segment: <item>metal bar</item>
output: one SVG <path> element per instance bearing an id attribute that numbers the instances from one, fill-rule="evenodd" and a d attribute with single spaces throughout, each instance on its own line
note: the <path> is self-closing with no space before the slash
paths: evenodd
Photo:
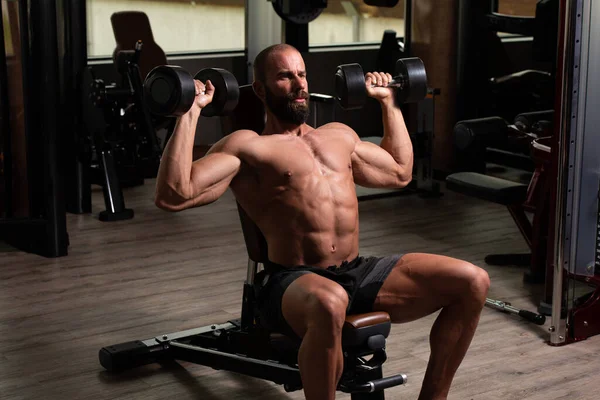
<path id="1" fill-rule="evenodd" d="M 297 24 L 285 21 L 284 22 L 285 30 L 284 28 L 285 43 L 291 45 L 296 48 L 299 52 L 303 53 L 307 53 L 309 50 L 309 33 L 308 24 Z"/>
<path id="2" fill-rule="evenodd" d="M 301 385 L 301 380 L 298 368 L 274 362 L 260 360 L 247 357 L 240 355 L 227 353 L 219 351 L 173 341 L 170 341 L 170 351 L 174 358 L 215 368 L 238 373 L 283 384 Z"/>
<path id="3" fill-rule="evenodd" d="M 571 273 L 575 271 L 577 248 L 577 235 L 579 224 L 578 218 L 581 193 L 581 168 L 574 168 L 580 164 L 583 150 L 586 109 L 585 104 L 587 64 L 587 51 L 583 51 L 582 41 L 587 45 L 589 35 L 583 33 L 586 18 L 583 14 L 583 6 L 584 0 L 578 0 L 575 22 L 573 58 L 571 62 L 572 77 L 571 98 L 571 115 L 571 128 L 569 132 L 569 155 L 567 163 L 564 167 L 568 172 L 567 196 L 570 204 L 566 215 L 570 230 L 566 231 L 570 238 L 569 242 L 564 243 L 565 248 L 569 248 L 569 258 L 564 267 Z"/>
<path id="4" fill-rule="evenodd" d="M 405 1 L 404 16 L 404 24 L 403 47 L 403 51 L 405 55 L 411 56 L 411 52 L 412 48 L 411 43 L 412 33 L 411 28 L 412 30 L 412 1 Z"/>
<path id="5" fill-rule="evenodd" d="M 581 24 L 581 59 L 579 65 L 574 66 L 580 70 L 579 88 L 578 86 L 579 105 L 578 128 L 576 142 L 576 158 L 569 165 L 569 169 L 574 169 L 574 202 L 573 217 L 577 222 L 576 227 L 573 231 L 572 244 L 577 244 L 573 253 L 570 272 L 579 276 L 589 275 L 587 267 L 593 260 L 592 255 L 595 247 L 592 239 L 596 234 L 597 187 L 600 168 L 600 160 L 598 156 L 600 149 L 600 141 L 597 134 L 598 125 L 600 121 L 599 115 L 596 111 L 600 105 L 598 90 L 599 86 L 596 79 L 600 70 L 600 53 L 598 45 L 599 25 L 592 23 L 600 18 L 600 12 L 598 8 L 592 8 L 590 1 L 584 1 Z"/>
<path id="6" fill-rule="evenodd" d="M 565 0 L 564 33 L 562 46 L 565 54 L 562 64 L 562 95 L 561 104 L 559 148 L 557 178 L 557 194 L 555 216 L 556 220 L 554 253 L 555 265 L 552 301 L 552 310 L 550 343 L 556 345 L 564 343 L 566 339 L 566 321 L 562 312 L 564 291 L 564 270 L 569 269 L 571 249 L 570 245 L 573 199 L 573 183 L 572 168 L 569 170 L 569 160 L 573 160 L 576 144 L 574 138 L 578 121 L 578 96 L 574 96 L 574 90 L 579 87 L 579 68 L 573 67 L 580 64 L 581 48 L 581 23 L 583 0 Z"/>
<path id="7" fill-rule="evenodd" d="M 211 331 L 232 329 L 236 327 L 233 323 L 228 322 L 223 324 L 215 324 L 172 333 L 161 335 L 154 338 L 143 341 L 145 343 L 153 343 L 153 341 L 160 343 L 164 342 L 168 342 L 193 336 L 209 332 Z"/>
<path id="8" fill-rule="evenodd" d="M 258 263 L 249 258 L 248 258 L 247 279 L 246 283 L 250 285 L 254 285 L 254 278 L 257 271 L 257 269 Z"/>
<path id="9" fill-rule="evenodd" d="M 532 225 L 524 211 L 523 207 L 519 204 L 520 205 L 513 205 L 507 206 L 508 211 L 509 211 L 522 235 L 528 246 L 533 252 L 532 240 L 533 232 Z"/>

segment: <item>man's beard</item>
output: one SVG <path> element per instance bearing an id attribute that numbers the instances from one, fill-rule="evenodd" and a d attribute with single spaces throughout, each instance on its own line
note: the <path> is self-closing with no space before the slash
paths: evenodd
<path id="1" fill-rule="evenodd" d="M 266 104 L 270 111 L 278 118 L 284 122 L 300 125 L 307 121 L 309 114 L 309 102 L 308 93 L 303 91 L 289 94 L 288 96 L 275 96 L 265 85 L 265 96 Z M 304 98 L 306 102 L 298 103 L 293 101 L 297 98 Z"/>

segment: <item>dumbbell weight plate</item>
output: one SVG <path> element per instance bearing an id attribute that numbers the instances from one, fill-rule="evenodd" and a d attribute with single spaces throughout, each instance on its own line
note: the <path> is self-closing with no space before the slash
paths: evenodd
<path id="1" fill-rule="evenodd" d="M 278 16 L 285 21 L 295 24 L 308 24 L 317 18 L 323 11 L 325 7 L 316 7 L 310 4 L 310 2 L 304 2 L 288 0 L 272 0 L 273 7 Z"/>
<path id="2" fill-rule="evenodd" d="M 226 114 L 230 112 L 236 107 L 239 100 L 239 86 L 235 76 L 225 69 L 215 68 L 207 68 L 198 72 L 194 78 L 204 83 L 209 79 L 215 88 L 212 102 L 207 106 L 202 109 L 201 116 L 209 117 Z"/>
<path id="3" fill-rule="evenodd" d="M 335 90 L 336 96 L 341 106 L 347 110 L 362 108 L 364 106 L 367 97 L 364 73 L 362 67 L 358 64 L 344 64 L 339 66 L 338 67 L 335 76 Z"/>
<path id="4" fill-rule="evenodd" d="M 186 113 L 191 107 L 194 101 L 195 95 L 195 86 L 191 75 L 181 67 L 177 66 L 162 65 L 156 67 L 149 72 L 144 82 L 144 96 L 146 105 L 153 114 L 164 116 L 172 116 L 177 117 Z"/>
<path id="5" fill-rule="evenodd" d="M 423 100 L 427 94 L 427 77 L 425 68 L 422 59 L 415 57 L 410 58 L 405 58 L 397 60 L 396 65 L 395 76 L 403 76 L 405 80 L 405 84 L 403 88 L 396 91 L 396 98 L 397 104 L 400 104 L 416 102 Z"/>

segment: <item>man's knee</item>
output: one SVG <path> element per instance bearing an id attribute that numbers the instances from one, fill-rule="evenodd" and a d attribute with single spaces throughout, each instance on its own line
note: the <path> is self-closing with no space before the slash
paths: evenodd
<path id="1" fill-rule="evenodd" d="M 305 335 L 308 329 L 319 329 L 323 334 L 330 333 L 335 336 L 340 333 L 345 320 L 348 303 L 348 296 L 346 292 L 341 286 L 334 282 L 313 274 L 306 274 L 299 278 L 291 284 L 284 294 L 282 301 L 282 311 L 285 319 L 300 338 Z"/>
<path id="2" fill-rule="evenodd" d="M 468 289 L 464 292 L 471 297 L 484 303 L 490 286 L 490 279 L 488 273 L 483 269 L 470 263 L 465 262 L 464 269 L 464 279 Z"/>
<path id="3" fill-rule="evenodd" d="M 309 294 L 306 302 L 307 312 L 307 328 L 318 328 L 336 334 L 341 333 L 346 316 L 346 312 L 348 304 L 348 296 L 344 289 L 338 285 L 331 285 L 331 287 L 320 287 Z"/>

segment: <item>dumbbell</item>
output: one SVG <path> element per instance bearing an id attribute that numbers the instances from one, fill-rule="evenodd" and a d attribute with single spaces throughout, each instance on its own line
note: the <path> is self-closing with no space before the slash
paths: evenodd
<path id="1" fill-rule="evenodd" d="M 422 60 L 416 57 L 397 59 L 395 70 L 395 75 L 392 80 L 384 87 L 392 87 L 396 88 L 396 104 L 410 103 L 419 101 L 426 97 L 427 93 L 427 80 L 426 71 Z M 366 84 L 363 70 L 360 64 L 354 63 L 352 64 L 344 64 L 337 67 L 335 78 L 335 91 L 337 100 L 344 109 L 355 109 L 364 107 L 367 97 Z"/>
<path id="2" fill-rule="evenodd" d="M 186 70 L 178 66 L 162 65 L 156 67 L 149 72 L 144 82 L 144 97 L 146 105 L 153 114 L 170 117 L 178 117 L 189 111 L 195 100 L 196 92 L 194 80 L 198 80 L 204 83 L 209 79 L 215 88 L 212 102 L 201 110 L 201 115 L 207 117 L 224 115 L 232 111 L 237 105 L 239 98 L 239 86 L 235 77 L 228 70 L 217 68 L 208 68 L 200 70 L 193 78 Z"/>

